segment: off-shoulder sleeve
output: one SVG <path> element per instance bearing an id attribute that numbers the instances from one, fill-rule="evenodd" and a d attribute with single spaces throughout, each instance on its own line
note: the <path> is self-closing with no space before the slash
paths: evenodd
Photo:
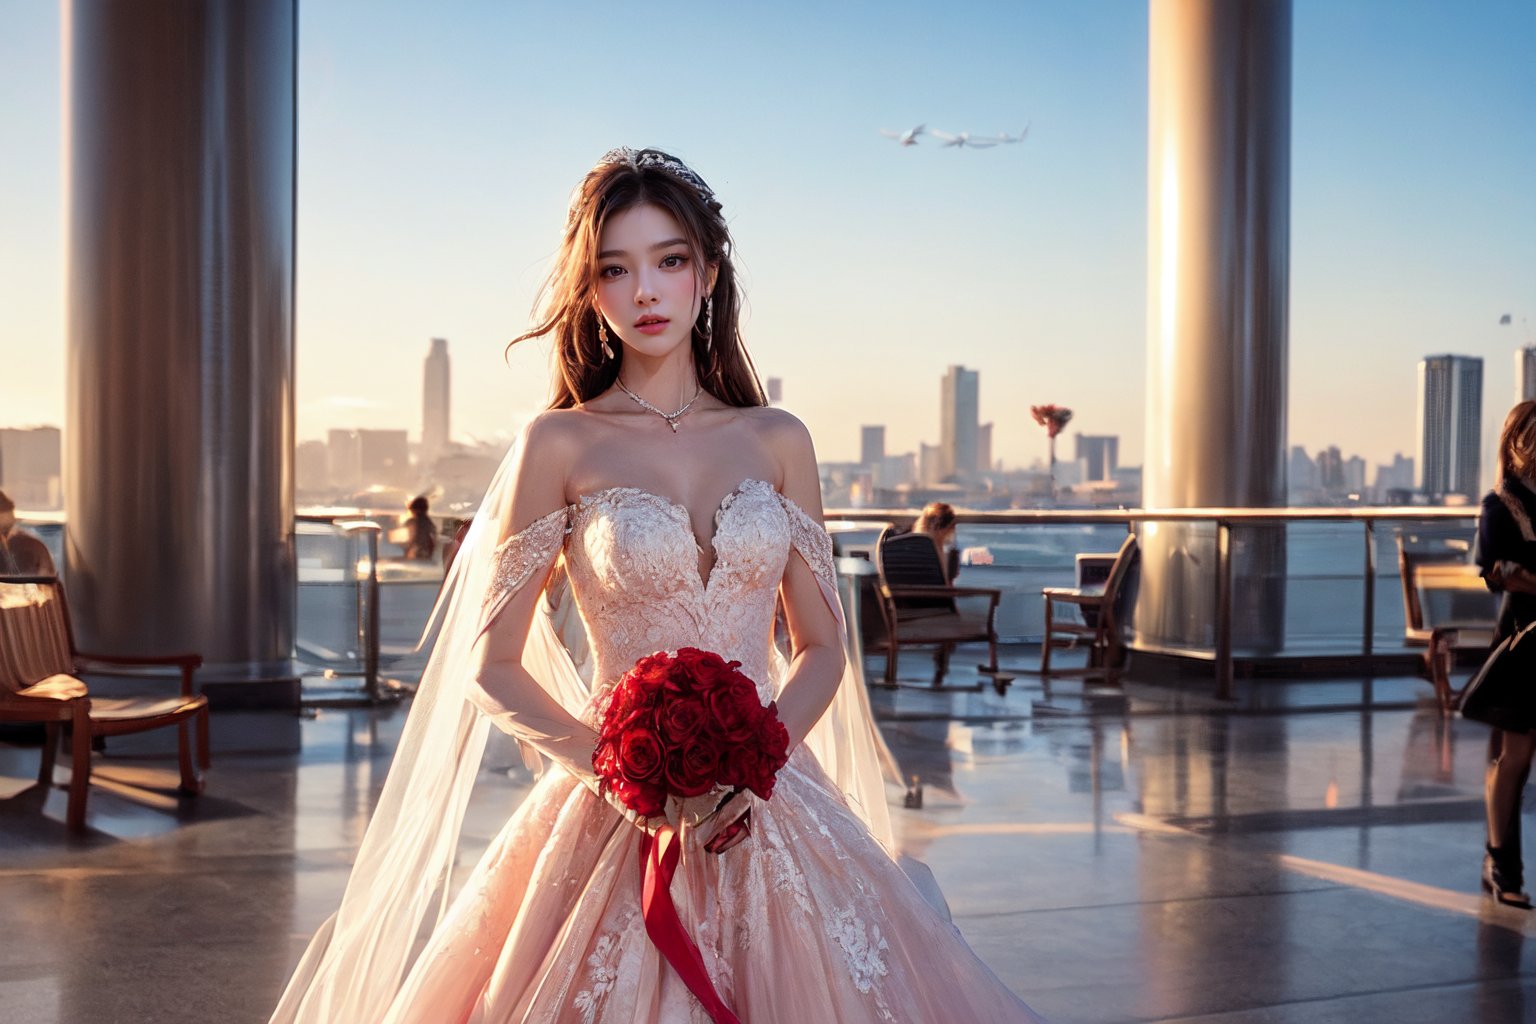
<path id="1" fill-rule="evenodd" d="M 509 537 L 495 548 L 492 577 L 485 595 L 481 614 L 479 632 L 483 634 L 511 598 L 541 569 L 547 569 L 562 546 L 569 527 L 569 508 L 561 508 L 543 516 Z"/>
<path id="2" fill-rule="evenodd" d="M 811 570 L 834 613 L 842 624 L 841 603 L 836 599 L 837 583 L 831 537 L 824 527 L 801 508 L 795 501 L 781 494 L 780 500 L 788 519 L 792 547 L 802 558 Z"/>

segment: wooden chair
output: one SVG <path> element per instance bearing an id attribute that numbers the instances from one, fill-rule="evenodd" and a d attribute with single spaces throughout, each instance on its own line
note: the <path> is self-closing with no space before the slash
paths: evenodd
<path id="1" fill-rule="evenodd" d="M 1045 632 L 1042 642 L 1040 672 L 1042 676 L 1079 676 L 1103 678 L 1110 686 L 1118 684 L 1125 653 L 1121 631 L 1129 606 L 1130 580 L 1139 559 L 1139 547 L 1135 534 L 1127 536 L 1116 556 L 1102 587 L 1063 588 L 1043 587 Z M 1052 648 L 1075 646 L 1081 639 L 1089 643 L 1089 665 L 1080 669 L 1052 669 L 1050 663 Z M 1077 618 L 1064 618 L 1058 611 L 1058 606 L 1069 606 L 1078 609 Z"/>
<path id="2" fill-rule="evenodd" d="M 70 830 L 83 830 L 93 745 L 101 739 L 175 725 L 179 733 L 180 790 L 193 795 L 203 791 L 201 771 L 209 766 L 207 699 L 193 692 L 193 674 L 203 661 L 197 653 L 144 657 L 84 653 L 76 650 L 62 585 L 55 577 L 0 577 L 0 721 L 45 723 L 45 739 L 38 782 L 50 786 L 62 724 L 70 727 L 73 760 L 66 819 Z M 112 698 L 92 698 L 79 675 L 96 666 L 126 667 L 167 666 L 180 669 L 179 695 Z M 192 744 L 194 727 L 196 743 L 195 759 Z"/>
<path id="3" fill-rule="evenodd" d="M 1398 561 L 1403 592 L 1405 633 L 1403 642 L 1409 646 L 1429 645 L 1435 625 L 1426 621 L 1423 590 L 1427 581 L 1433 590 L 1436 582 L 1447 578 L 1438 568 L 1444 566 L 1460 566 L 1462 571 L 1477 572 L 1470 565 L 1468 545 L 1449 546 L 1445 538 L 1423 537 L 1399 533 L 1396 538 Z M 1474 589 L 1486 591 L 1479 580 Z"/>
<path id="4" fill-rule="evenodd" d="M 990 658 L 981 670 L 994 673 L 998 671 L 995 619 L 1001 591 L 991 588 L 953 586 L 947 581 L 937 548 L 929 535 L 916 533 L 894 534 L 886 530 L 876 545 L 879 603 L 885 627 L 886 663 L 885 684 L 896 686 L 899 648 L 904 645 L 937 645 L 933 686 L 941 686 L 951 652 L 958 643 L 986 642 Z"/>

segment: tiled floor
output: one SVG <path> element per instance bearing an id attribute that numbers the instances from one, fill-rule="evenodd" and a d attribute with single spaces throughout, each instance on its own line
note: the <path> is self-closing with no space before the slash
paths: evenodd
<path id="1" fill-rule="evenodd" d="M 1213 701 L 1207 686 L 1132 680 L 1124 706 L 1085 703 L 1075 685 L 1057 684 L 1047 702 L 1037 679 L 1024 675 L 1006 694 L 923 690 L 925 658 L 904 659 L 912 688 L 871 691 L 881 726 L 907 772 L 922 781 L 922 808 L 894 810 L 905 847 L 932 867 L 959 926 L 981 956 L 1034 1007 L 1055 1022 L 1177 1021 L 1264 1024 L 1311 1022 L 1528 1022 L 1536 1013 L 1536 915 L 1494 907 L 1477 893 L 1485 729 L 1440 719 L 1418 679 L 1243 683 L 1235 703 Z M 90 836 L 73 842 L 63 832 L 64 791 L 32 787 L 37 749 L 0 743 L 0 1020 L 43 1023 L 263 1021 L 308 935 L 333 908 L 399 732 L 401 713 L 323 710 L 307 718 L 251 713 L 218 715 L 209 793 L 183 802 L 153 788 L 175 785 L 171 764 L 116 741 L 91 796 Z M 509 744 L 494 743 L 468 821 L 469 844 L 486 843 L 527 781 Z M 1022 648 L 1009 660 L 1024 666 L 1034 653 Z"/>

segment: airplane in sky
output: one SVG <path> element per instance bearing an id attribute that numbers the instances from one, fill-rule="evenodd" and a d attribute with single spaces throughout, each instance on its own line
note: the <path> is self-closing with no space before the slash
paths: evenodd
<path id="1" fill-rule="evenodd" d="M 953 134 L 935 130 L 929 133 L 943 142 L 944 147 L 965 148 L 989 148 L 998 144 L 998 140 L 983 136 L 973 136 L 966 132 L 961 132 Z"/>
<path id="2" fill-rule="evenodd" d="M 1027 126 L 1015 136 L 1010 136 L 1005 132 L 991 138 L 996 142 L 1006 144 L 1012 144 L 1024 141 L 1028 133 L 1030 125 L 1025 125 Z"/>
<path id="3" fill-rule="evenodd" d="M 881 135 L 897 140 L 899 145 L 905 147 L 918 145 L 918 136 L 923 134 L 926 126 L 921 124 L 904 132 L 899 132 L 881 129 Z"/>

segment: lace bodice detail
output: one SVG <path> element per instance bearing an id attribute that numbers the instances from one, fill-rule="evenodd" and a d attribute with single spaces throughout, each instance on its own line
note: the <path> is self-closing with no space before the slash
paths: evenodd
<path id="1" fill-rule="evenodd" d="M 715 511 L 712 541 L 714 560 L 706 579 L 699 574 L 700 550 L 685 507 L 639 487 L 612 487 L 583 496 L 577 503 L 535 521 L 498 547 L 492 583 L 484 601 L 487 625 L 509 596 L 550 563 L 563 542 L 571 587 L 587 630 L 594 662 L 589 721 L 615 681 L 643 655 L 690 646 L 715 651 L 728 660 L 740 660 L 742 671 L 757 682 L 764 702 L 774 698 L 768 672 L 778 589 L 791 551 L 799 551 L 829 596 L 836 591 L 831 541 L 823 527 L 766 481 L 748 479 L 726 496 Z"/>
<path id="2" fill-rule="evenodd" d="M 740 660 L 744 674 L 758 682 L 762 700 L 774 697 L 768 687 L 768 666 L 777 588 L 783 574 L 791 542 L 787 516 L 777 492 L 766 482 L 748 480 L 730 493 L 716 510 L 712 543 L 715 559 L 706 579 L 699 574 L 700 551 L 685 508 L 647 490 L 614 487 L 585 497 L 573 507 L 566 556 L 572 589 L 585 621 L 594 658 L 593 699 L 597 705 L 608 688 L 641 657 L 657 651 L 689 646 L 715 651 L 728 660 Z"/>

